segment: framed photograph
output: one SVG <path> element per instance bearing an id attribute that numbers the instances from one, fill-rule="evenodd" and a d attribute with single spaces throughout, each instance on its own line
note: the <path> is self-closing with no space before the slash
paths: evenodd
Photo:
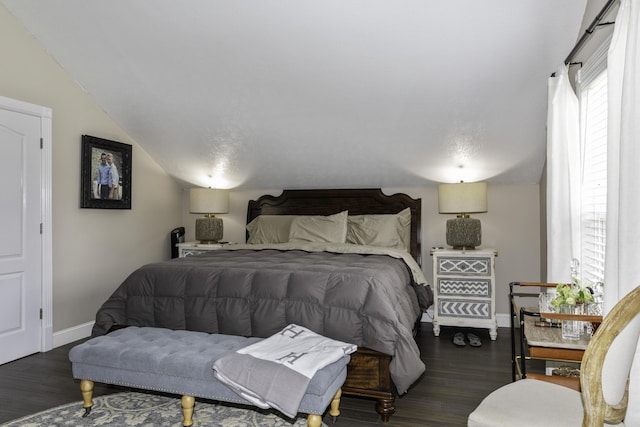
<path id="1" fill-rule="evenodd" d="M 131 195 L 132 149 L 131 145 L 87 135 L 82 135 L 81 184 L 81 208 L 112 209 L 131 209 Z"/>

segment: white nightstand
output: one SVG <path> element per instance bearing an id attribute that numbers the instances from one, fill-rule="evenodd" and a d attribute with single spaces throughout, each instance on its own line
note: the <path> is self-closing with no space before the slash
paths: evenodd
<path id="1" fill-rule="evenodd" d="M 214 250 L 218 250 L 223 248 L 232 244 L 233 243 L 203 244 L 196 241 L 190 242 L 179 243 L 175 245 L 179 248 L 179 257 L 185 257 L 195 255 Z"/>
<path id="2" fill-rule="evenodd" d="M 430 253 L 433 257 L 434 282 L 434 307 L 433 330 L 435 336 L 439 336 L 441 326 L 449 326 L 483 328 L 488 328 L 491 340 L 495 340 L 497 336 L 497 324 L 495 312 L 495 258 L 498 252 L 493 249 L 460 250 L 446 249 L 435 249 Z"/>

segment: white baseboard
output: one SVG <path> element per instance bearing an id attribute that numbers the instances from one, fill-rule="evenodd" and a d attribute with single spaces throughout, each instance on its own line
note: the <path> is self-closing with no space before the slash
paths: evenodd
<path id="1" fill-rule="evenodd" d="M 498 323 L 498 327 L 505 327 L 509 328 L 511 327 L 510 318 L 510 314 L 498 313 L 496 315 L 496 319 Z"/>
<path id="2" fill-rule="evenodd" d="M 92 329 L 95 322 L 92 321 L 63 330 L 53 333 L 53 349 L 73 342 L 79 340 L 89 337 L 91 334 Z"/>
<path id="3" fill-rule="evenodd" d="M 92 321 L 53 333 L 53 349 L 88 337 L 91 335 L 91 331 L 95 322 Z M 496 319 L 498 323 L 498 327 L 510 327 L 509 314 L 497 314 Z M 433 316 L 433 310 L 429 309 L 426 313 L 423 313 L 421 322 L 431 323 Z"/>

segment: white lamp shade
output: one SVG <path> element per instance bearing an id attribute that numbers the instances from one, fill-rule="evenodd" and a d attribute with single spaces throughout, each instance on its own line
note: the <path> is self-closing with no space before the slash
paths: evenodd
<path id="1" fill-rule="evenodd" d="M 439 184 L 438 191 L 439 213 L 445 214 L 447 213 L 456 214 L 479 213 L 487 212 L 487 186 L 485 182 L 467 183 L 464 182 L 451 184 Z"/>
<path id="2" fill-rule="evenodd" d="M 190 212 L 193 213 L 213 214 L 220 213 L 229 213 L 229 191 L 222 189 L 200 188 L 190 189 Z"/>

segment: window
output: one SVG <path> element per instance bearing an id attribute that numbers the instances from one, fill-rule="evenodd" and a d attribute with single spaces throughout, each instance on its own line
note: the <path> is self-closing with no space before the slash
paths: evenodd
<path id="1" fill-rule="evenodd" d="M 578 74 L 577 90 L 580 103 L 580 111 L 581 181 L 581 251 L 580 255 L 581 275 L 581 280 L 586 283 L 594 284 L 598 282 L 604 282 L 604 273 L 606 229 L 607 167 L 607 86 L 606 53 L 596 53 Z"/>

